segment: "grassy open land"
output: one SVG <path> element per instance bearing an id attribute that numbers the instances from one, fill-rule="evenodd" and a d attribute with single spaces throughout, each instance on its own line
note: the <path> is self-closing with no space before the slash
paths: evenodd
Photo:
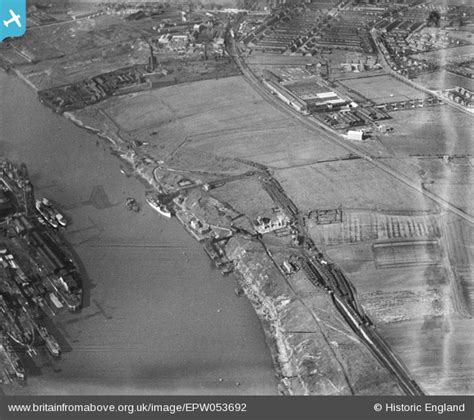
<path id="1" fill-rule="evenodd" d="M 232 77 L 218 80 L 212 80 L 174 86 L 153 91 L 114 98 L 92 107 L 87 111 L 90 117 L 100 109 L 113 121 L 120 131 L 121 135 L 150 143 L 164 157 L 179 150 L 201 151 L 223 157 L 246 159 L 273 167 L 286 167 L 348 156 L 346 151 L 324 139 L 319 138 L 306 128 L 300 126 L 291 118 L 269 106 L 264 100 L 253 91 L 241 77 Z"/>
<path id="2" fill-rule="evenodd" d="M 447 218 L 446 222 L 447 230 L 448 249 L 450 257 L 454 266 L 461 268 L 466 268 L 474 266 L 474 255 L 472 252 L 474 245 L 474 227 L 458 219 L 452 218 Z"/>
<path id="3" fill-rule="evenodd" d="M 416 77 L 414 81 L 431 90 L 437 90 L 448 89 L 453 88 L 459 86 L 466 88 L 470 90 L 474 90 L 474 80 L 463 76 L 451 73 L 445 70 L 441 70 L 436 72 L 423 74 Z"/>
<path id="4" fill-rule="evenodd" d="M 461 220 L 448 216 L 443 219 L 444 224 L 442 225 L 447 255 L 449 260 L 453 267 L 456 278 L 459 284 L 459 293 L 463 295 L 466 303 L 466 311 L 472 315 L 474 314 L 474 255 L 472 251 L 474 247 L 474 227 Z"/>
<path id="5" fill-rule="evenodd" d="M 211 195 L 220 201 L 228 204 L 237 211 L 247 215 L 250 219 L 254 220 L 258 216 L 267 215 L 271 216 L 271 210 L 274 206 L 274 204 L 270 197 L 261 186 L 261 183 L 253 179 L 241 179 L 241 180 L 230 182 L 219 188 L 212 191 Z"/>
<path id="6" fill-rule="evenodd" d="M 455 39 L 459 39 L 468 42 L 472 42 L 472 32 L 468 30 L 458 30 L 454 31 L 450 31 L 449 34 L 450 37 Z"/>
<path id="7" fill-rule="evenodd" d="M 128 41 L 119 44 L 111 45 L 79 52 L 71 56 L 56 58 L 29 65 L 22 66 L 21 73 L 39 90 L 81 81 L 86 78 L 96 76 L 100 74 L 110 72 L 117 69 L 145 63 L 149 55 L 149 50 L 142 42 Z"/>
<path id="8" fill-rule="evenodd" d="M 441 159 L 419 159 L 419 165 L 423 171 L 423 177 L 425 181 L 425 188 L 433 192 L 442 197 L 446 200 L 472 214 L 474 210 L 474 205 L 471 194 L 472 188 L 474 181 L 471 162 L 469 158 L 462 158 L 458 159 L 454 158 L 450 162 L 446 162 Z"/>
<path id="9" fill-rule="evenodd" d="M 425 200 L 422 195 L 401 184 L 388 175 L 376 169 L 366 161 L 357 159 L 311 165 L 278 171 L 276 176 L 300 209 L 306 211 L 319 208 L 335 208 L 341 205 L 345 207 L 357 209 L 415 210 L 422 211 L 433 210 L 434 206 L 430 201 Z"/>
<path id="10" fill-rule="evenodd" d="M 465 45 L 463 46 L 455 47 L 422 53 L 413 55 L 412 57 L 418 60 L 423 60 L 435 63 L 439 66 L 443 67 L 448 64 L 449 64 L 452 59 L 459 61 L 459 59 L 464 58 L 467 60 L 473 57 L 473 50 L 472 45 Z"/>
<path id="11" fill-rule="evenodd" d="M 41 61 L 57 57 L 74 54 L 87 49 L 98 48 L 108 45 L 125 43 L 131 39 L 139 38 L 140 34 L 137 30 L 130 26 L 124 24 L 123 20 L 118 17 L 105 15 L 90 19 L 79 20 L 62 23 L 57 25 L 51 25 L 34 28 L 25 36 L 14 40 L 13 43 L 14 47 L 35 60 Z"/>
<path id="12" fill-rule="evenodd" d="M 389 148 L 400 154 L 420 156 L 446 155 L 463 155 L 472 154 L 472 141 L 473 119 L 459 111 L 448 106 L 437 106 L 439 107 L 420 108 L 398 111 L 391 113 L 392 119 L 388 124 L 394 128 L 394 133 L 388 136 L 380 136 L 380 141 Z"/>
<path id="13" fill-rule="evenodd" d="M 340 263 L 357 289 L 358 295 L 362 304 L 376 324 L 398 322 L 428 316 L 438 316 L 453 312 L 453 308 L 450 299 L 450 292 L 445 269 L 439 265 L 414 265 L 406 268 L 401 264 L 392 268 L 378 268 L 375 263 L 373 242 L 367 242 L 356 244 L 335 246 L 327 249 L 330 258 Z M 405 254 L 405 247 L 401 246 L 394 253 L 399 260 L 409 256 Z"/>
<path id="14" fill-rule="evenodd" d="M 403 101 L 424 98 L 425 94 L 407 85 L 388 75 L 375 75 L 377 76 L 361 77 L 354 79 L 348 79 L 340 82 L 345 86 L 359 93 L 363 96 L 377 104 L 381 104 L 390 102 Z"/>
<path id="15" fill-rule="evenodd" d="M 446 315 L 447 316 L 432 317 L 428 316 L 420 319 L 389 324 L 380 326 L 380 330 L 384 337 L 400 355 L 410 370 L 414 377 L 427 393 L 435 395 L 465 395 L 474 393 L 473 379 L 474 373 L 474 354 L 472 342 L 472 331 L 473 325 L 472 320 Z"/>

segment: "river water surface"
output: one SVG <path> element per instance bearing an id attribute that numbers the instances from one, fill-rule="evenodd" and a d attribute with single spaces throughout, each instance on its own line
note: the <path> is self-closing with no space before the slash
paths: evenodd
<path id="1" fill-rule="evenodd" d="M 38 196 L 46 196 L 59 204 L 71 222 L 65 234 L 83 264 L 85 272 L 85 307 L 80 313 L 59 315 L 52 320 L 64 351 L 60 361 L 55 361 L 41 351 L 29 368 L 28 386 L 22 388 L 5 386 L 2 392 L 10 394 L 276 394 L 276 382 L 270 356 L 259 321 L 247 300 L 234 295 L 234 280 L 222 277 L 213 267 L 199 244 L 193 240 L 175 220 L 165 220 L 145 204 L 143 197 L 145 187 L 137 179 L 125 176 L 119 172 L 120 163 L 109 151 L 102 141 L 41 105 L 32 91 L 21 80 L 0 72 L 0 154 L 14 161 L 26 163 Z M 126 197 L 136 197 L 143 210 L 137 214 L 128 212 L 123 204 Z"/>

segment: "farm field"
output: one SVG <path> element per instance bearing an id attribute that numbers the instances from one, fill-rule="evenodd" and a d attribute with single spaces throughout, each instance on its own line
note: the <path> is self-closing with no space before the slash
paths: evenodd
<path id="1" fill-rule="evenodd" d="M 455 47 L 439 50 L 422 53 L 411 56 L 418 60 L 424 60 L 433 62 L 442 67 L 443 67 L 451 61 L 452 58 L 458 61 L 462 58 L 465 62 L 466 61 L 474 56 L 473 52 L 472 45 L 465 45 L 463 46 Z"/>
<path id="2" fill-rule="evenodd" d="M 318 138 L 309 130 L 299 125 L 295 120 L 270 106 L 239 76 L 217 80 L 196 82 L 111 99 L 88 109 L 89 116 L 100 110 L 110 118 L 123 136 L 147 142 L 155 148 L 155 153 L 165 155 L 167 151 L 174 150 L 181 144 L 180 149 L 202 151 L 224 157 L 246 159 L 275 168 L 286 167 L 349 156 L 347 151 L 322 138 Z"/>
<path id="3" fill-rule="evenodd" d="M 228 204 L 235 210 L 250 217 L 253 221 L 259 216 L 267 214 L 271 216 L 271 210 L 274 206 L 274 203 L 266 191 L 262 188 L 261 184 L 253 179 L 243 179 L 228 183 L 223 186 L 212 191 L 211 195 L 220 201 Z"/>
<path id="4" fill-rule="evenodd" d="M 474 354 L 472 342 L 472 320 L 459 318 L 455 315 L 448 316 L 426 317 L 421 319 L 389 324 L 380 326 L 379 330 L 387 341 L 401 357 L 410 370 L 414 377 L 428 394 L 437 395 L 469 395 L 474 393 L 473 381 L 474 371 Z"/>
<path id="5" fill-rule="evenodd" d="M 472 176 L 472 166 L 471 159 L 466 157 L 452 157 L 447 160 L 439 158 L 434 159 L 422 158 L 418 159 L 418 164 L 422 171 L 422 177 L 425 184 L 425 188 L 435 193 L 441 197 L 468 212 L 472 213 L 474 209 L 472 198 L 470 193 L 474 180 Z"/>
<path id="6" fill-rule="evenodd" d="M 276 171 L 276 176 L 300 209 L 306 211 L 318 208 L 335 208 L 340 206 L 355 209 L 406 211 L 427 211 L 435 209 L 433 203 L 417 192 L 395 180 L 390 176 L 376 169 L 368 162 L 358 159 L 316 164 Z"/>
<path id="7" fill-rule="evenodd" d="M 340 83 L 348 88 L 357 92 L 363 96 L 377 104 L 425 98 L 425 94 L 395 79 L 389 75 L 375 75 L 377 76 L 364 77 L 342 80 Z"/>
<path id="8" fill-rule="evenodd" d="M 390 113 L 392 118 L 388 124 L 394 128 L 394 133 L 387 136 L 379 136 L 379 141 L 400 156 L 431 156 L 454 155 L 465 155 L 472 154 L 473 147 L 472 142 L 473 119 L 468 117 L 460 111 L 453 109 L 448 106 L 443 105 L 435 107 L 403 110 Z"/>
<path id="9" fill-rule="evenodd" d="M 355 243 L 374 240 L 384 241 L 393 240 L 418 240 L 439 237 L 440 233 L 437 224 L 437 216 L 429 214 L 423 215 L 410 215 L 406 213 L 383 213 L 348 210 L 344 209 L 342 223 L 318 225 L 311 221 L 307 222 L 308 228 L 312 236 L 317 242 L 330 246 L 348 243 Z"/>
<path id="10" fill-rule="evenodd" d="M 418 75 L 415 79 L 415 83 L 416 82 L 431 90 L 440 90 L 453 88 L 459 86 L 466 88 L 470 90 L 474 90 L 474 80 L 468 78 L 463 76 L 451 73 L 445 70 L 441 70 L 436 72 Z"/>

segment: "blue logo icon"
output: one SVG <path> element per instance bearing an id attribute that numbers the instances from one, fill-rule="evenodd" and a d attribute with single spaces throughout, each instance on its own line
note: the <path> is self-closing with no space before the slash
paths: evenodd
<path id="1" fill-rule="evenodd" d="M 26 0 L 0 0 L 0 41 L 10 37 L 19 37 L 25 34 L 26 30 Z"/>

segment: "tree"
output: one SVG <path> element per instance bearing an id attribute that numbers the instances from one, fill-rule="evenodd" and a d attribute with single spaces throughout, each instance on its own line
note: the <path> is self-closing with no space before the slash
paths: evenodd
<path id="1" fill-rule="evenodd" d="M 438 11 L 434 10 L 435 11 L 431 11 L 427 19 L 427 25 L 430 27 L 439 27 L 440 21 L 440 14 Z"/>

